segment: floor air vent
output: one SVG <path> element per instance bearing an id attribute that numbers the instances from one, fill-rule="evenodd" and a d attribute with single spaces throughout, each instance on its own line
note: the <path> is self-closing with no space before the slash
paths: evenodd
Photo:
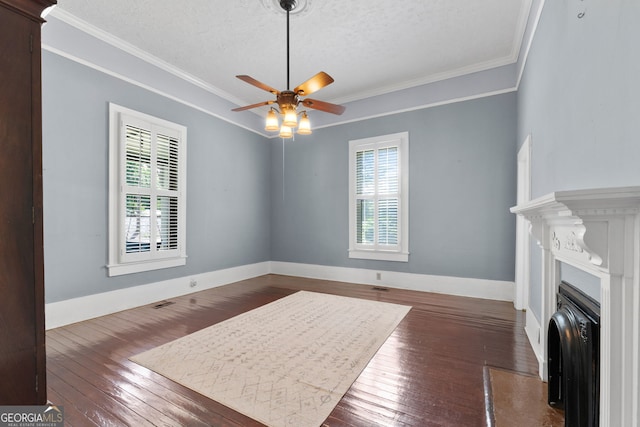
<path id="1" fill-rule="evenodd" d="M 168 301 L 164 301 L 162 302 L 157 304 L 152 307 L 155 309 L 157 309 L 161 308 L 174 304 L 174 302 Z"/>

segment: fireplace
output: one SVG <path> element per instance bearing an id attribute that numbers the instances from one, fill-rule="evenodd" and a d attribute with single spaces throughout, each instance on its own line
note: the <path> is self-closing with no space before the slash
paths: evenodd
<path id="1" fill-rule="evenodd" d="M 562 393 L 561 398 L 569 398 L 568 389 L 562 390 L 561 379 L 557 379 L 559 368 L 564 378 L 570 378 L 572 368 L 564 368 L 562 363 L 554 368 L 554 363 L 563 351 L 559 333 L 546 327 L 552 319 L 554 324 L 562 322 L 562 316 L 558 315 L 558 301 L 564 298 L 559 292 L 562 265 L 568 264 L 599 279 L 599 317 L 597 329 L 589 322 L 584 326 L 598 332 L 599 361 L 595 384 L 589 392 L 597 396 L 593 412 L 599 423 L 574 425 L 598 425 L 602 427 L 640 426 L 640 186 L 630 187 L 558 191 L 511 208 L 512 212 L 522 216 L 530 222 L 530 231 L 540 247 L 539 270 L 540 276 L 530 285 L 537 305 L 534 312 L 531 305 L 527 309 L 526 333 L 538 360 L 540 377 L 553 383 L 552 393 Z M 579 331 L 572 340 L 579 342 L 583 339 Z M 558 335 L 557 348 L 554 348 L 554 333 Z M 562 307 L 569 307 L 569 303 L 562 302 Z M 578 320 L 578 331 L 583 330 Z"/>
<path id="2" fill-rule="evenodd" d="M 561 282 L 557 297 L 557 310 L 552 316 L 549 322 L 548 337 L 548 400 L 550 405 L 564 409 L 566 427 L 599 427 L 599 340 L 600 304 L 567 282 Z"/>

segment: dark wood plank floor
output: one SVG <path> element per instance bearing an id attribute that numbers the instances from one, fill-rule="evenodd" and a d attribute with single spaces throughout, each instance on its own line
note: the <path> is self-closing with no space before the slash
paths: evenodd
<path id="1" fill-rule="evenodd" d="M 47 331 L 48 399 L 64 407 L 67 426 L 261 426 L 257 422 L 130 361 L 128 357 L 260 306 L 300 290 L 307 290 L 412 305 L 412 309 L 365 369 L 325 422 L 326 426 L 484 426 L 486 421 L 484 396 L 483 369 L 484 365 L 533 374 L 537 371 L 537 364 L 524 332 L 524 313 L 514 310 L 511 303 L 393 289 L 379 291 L 367 286 L 275 275 L 268 275 L 172 299 L 172 304 L 157 309 L 150 305 Z"/>

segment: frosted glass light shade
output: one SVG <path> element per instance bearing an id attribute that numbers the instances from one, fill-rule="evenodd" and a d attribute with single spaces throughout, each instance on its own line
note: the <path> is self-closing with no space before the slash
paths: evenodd
<path id="1" fill-rule="evenodd" d="M 272 109 L 267 113 L 265 130 L 268 131 L 278 131 L 279 129 L 278 117 L 273 109 Z"/>
<path id="2" fill-rule="evenodd" d="M 290 138 L 294 135 L 293 134 L 291 127 L 289 127 L 283 124 L 281 128 L 280 129 L 279 137 L 284 138 Z"/>
<path id="3" fill-rule="evenodd" d="M 306 112 L 303 112 L 303 114 L 300 120 L 298 127 L 297 133 L 303 135 L 308 135 L 312 133 L 311 128 L 310 122 Z"/>
<path id="4" fill-rule="evenodd" d="M 297 126 L 297 114 L 295 108 L 287 108 L 284 112 L 283 126 L 286 126 L 292 128 Z"/>

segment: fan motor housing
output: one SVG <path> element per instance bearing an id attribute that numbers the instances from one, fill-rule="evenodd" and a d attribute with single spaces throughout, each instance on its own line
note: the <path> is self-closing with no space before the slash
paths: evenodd
<path id="1" fill-rule="evenodd" d="M 284 109 L 289 107 L 293 107 L 297 106 L 298 102 L 297 95 L 295 92 L 287 90 L 288 91 L 281 91 L 277 98 L 277 102 L 281 109 Z"/>

